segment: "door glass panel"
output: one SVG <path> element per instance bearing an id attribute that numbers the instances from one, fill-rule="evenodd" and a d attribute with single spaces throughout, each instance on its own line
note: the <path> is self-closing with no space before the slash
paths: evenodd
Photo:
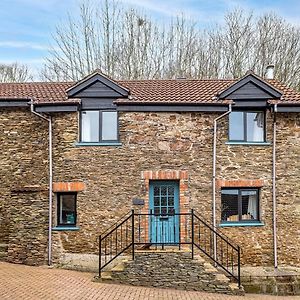
<path id="1" fill-rule="evenodd" d="M 170 186 L 168 188 L 168 195 L 170 196 L 174 196 L 174 187 Z"/>
<path id="2" fill-rule="evenodd" d="M 167 197 L 161 197 L 161 205 L 163 206 L 167 206 Z"/>
<path id="3" fill-rule="evenodd" d="M 154 206 L 160 206 L 160 198 L 158 197 L 154 197 Z"/>
<path id="4" fill-rule="evenodd" d="M 159 196 L 160 194 L 160 188 L 156 186 L 154 188 L 154 196 Z"/>
<path id="5" fill-rule="evenodd" d="M 166 207 L 162 207 L 161 209 L 161 213 L 162 215 L 166 215 L 167 213 L 167 208 Z"/>
<path id="6" fill-rule="evenodd" d="M 174 206 L 174 197 L 169 197 L 168 200 L 168 206 Z"/>
<path id="7" fill-rule="evenodd" d="M 166 196 L 167 194 L 167 188 L 168 187 L 164 186 L 162 187 L 161 188 L 161 196 Z"/>
<path id="8" fill-rule="evenodd" d="M 168 210 L 168 214 L 173 215 L 175 213 L 175 209 L 173 207 L 169 207 Z"/>
<path id="9" fill-rule="evenodd" d="M 154 213 L 155 215 L 159 215 L 160 213 L 160 208 L 159 207 L 155 207 L 154 209 Z"/>

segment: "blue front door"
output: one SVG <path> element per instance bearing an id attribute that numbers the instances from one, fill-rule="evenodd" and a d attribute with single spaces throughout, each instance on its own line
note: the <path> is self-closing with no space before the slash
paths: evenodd
<path id="1" fill-rule="evenodd" d="M 155 180 L 150 182 L 149 194 L 150 212 L 150 226 L 151 230 L 150 235 L 151 243 L 166 244 L 175 244 L 179 242 L 179 215 L 175 215 L 179 213 L 179 181 L 165 181 Z"/>

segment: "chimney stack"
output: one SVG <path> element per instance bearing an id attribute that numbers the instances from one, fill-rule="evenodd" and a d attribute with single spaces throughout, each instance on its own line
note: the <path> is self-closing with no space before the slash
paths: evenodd
<path id="1" fill-rule="evenodd" d="M 266 79 L 274 79 L 274 65 L 268 65 L 266 68 Z"/>

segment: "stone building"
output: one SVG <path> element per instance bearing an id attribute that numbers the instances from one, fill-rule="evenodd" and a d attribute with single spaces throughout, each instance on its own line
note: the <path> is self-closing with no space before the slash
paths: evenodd
<path id="1" fill-rule="evenodd" d="M 151 214 L 139 229 L 145 244 L 176 244 L 190 239 L 190 214 L 191 209 L 212 228 L 241 247 L 241 265 L 261 266 L 284 265 L 300 266 L 300 94 L 274 79 L 263 79 L 250 72 L 239 80 L 191 80 L 187 79 L 115 81 L 96 71 L 79 82 L 35 83 L 0 83 L 0 244 L 7 245 L 7 261 L 34 265 L 58 262 L 64 253 L 99 253 L 99 235 L 133 209 L 137 213 Z M 217 242 L 214 233 L 211 245 Z"/>

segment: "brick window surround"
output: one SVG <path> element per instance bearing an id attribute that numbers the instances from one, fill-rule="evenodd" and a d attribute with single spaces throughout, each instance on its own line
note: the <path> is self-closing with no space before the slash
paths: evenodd
<path id="1" fill-rule="evenodd" d="M 142 171 L 141 175 L 142 181 L 142 186 L 144 197 L 145 203 L 141 210 L 141 213 L 149 213 L 149 186 L 150 180 L 179 180 L 179 209 L 181 213 L 189 212 L 190 208 L 189 204 L 188 181 L 189 177 L 188 176 L 188 172 L 185 170 L 159 170 L 157 171 Z M 180 237 L 181 241 L 185 239 L 184 231 L 181 231 Z M 185 226 L 185 221 L 182 217 L 180 221 L 182 227 Z M 148 225 L 147 224 L 144 232 L 148 237 Z"/>

